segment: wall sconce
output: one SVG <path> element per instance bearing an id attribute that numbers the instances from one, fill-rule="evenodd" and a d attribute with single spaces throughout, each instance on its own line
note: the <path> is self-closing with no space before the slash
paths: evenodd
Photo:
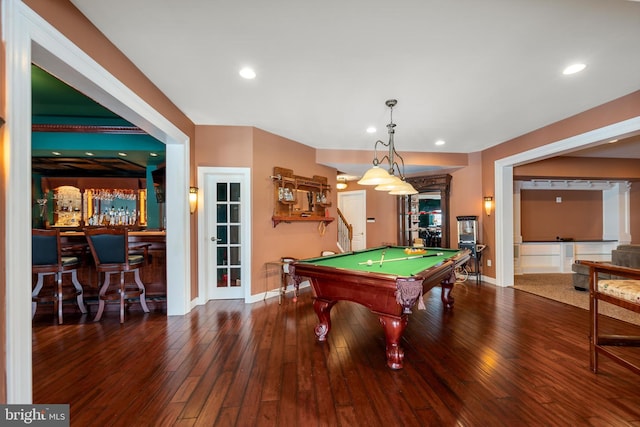
<path id="1" fill-rule="evenodd" d="M 487 197 L 484 197 L 484 205 L 485 211 L 487 216 L 490 216 L 493 206 L 493 197 L 489 196 L 485 196 Z"/>
<path id="2" fill-rule="evenodd" d="M 190 187 L 189 192 L 189 201 L 190 213 L 192 214 L 196 211 L 198 198 L 198 187 Z"/>

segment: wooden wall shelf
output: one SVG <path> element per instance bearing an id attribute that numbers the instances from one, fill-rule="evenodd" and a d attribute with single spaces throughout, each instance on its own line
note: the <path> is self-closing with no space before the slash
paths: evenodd
<path id="1" fill-rule="evenodd" d="M 274 183 L 274 208 L 272 222 L 274 227 L 283 222 L 317 221 L 328 225 L 335 219 L 328 216 L 327 208 L 331 206 L 330 197 L 331 188 L 326 177 L 319 176 L 307 177 L 294 175 L 292 170 L 280 167 L 274 167 L 272 179 Z"/>
<path id="2" fill-rule="evenodd" d="M 311 221 L 322 222 L 326 225 L 334 221 L 336 219 L 332 217 L 325 217 L 311 216 L 307 217 L 295 216 L 275 216 L 271 216 L 274 229 L 279 223 L 283 222 L 287 223 L 292 222 Z"/>

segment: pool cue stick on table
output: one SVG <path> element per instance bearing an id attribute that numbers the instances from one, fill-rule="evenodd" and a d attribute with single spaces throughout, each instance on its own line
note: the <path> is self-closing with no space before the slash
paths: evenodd
<path id="1" fill-rule="evenodd" d="M 380 262 L 379 260 L 381 266 L 383 262 L 389 262 L 405 260 L 421 258 L 428 257 L 441 256 L 444 254 L 442 253 L 437 253 L 435 254 L 428 254 L 420 255 L 395 258 L 384 260 L 384 255 L 382 256 Z M 366 261 L 358 263 L 358 265 L 364 265 L 369 263 L 369 261 Z"/>

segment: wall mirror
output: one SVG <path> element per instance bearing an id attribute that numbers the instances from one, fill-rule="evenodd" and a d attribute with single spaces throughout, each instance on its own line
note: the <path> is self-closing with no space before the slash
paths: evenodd
<path id="1" fill-rule="evenodd" d="M 398 240 L 400 245 L 411 246 L 415 237 L 427 238 L 424 244 L 429 245 L 436 245 L 446 248 L 450 247 L 449 195 L 450 190 L 451 174 L 414 177 L 407 177 L 406 181 L 413 185 L 418 192 L 418 195 L 401 197 L 398 204 L 399 232 Z M 437 199 L 439 195 L 440 213 L 427 201 Z"/>
<path id="2" fill-rule="evenodd" d="M 293 211 L 298 213 L 309 212 L 313 212 L 313 206 L 314 202 L 313 197 L 313 193 L 309 192 L 309 191 L 297 189 L 295 197 L 296 202 L 293 207 Z"/>

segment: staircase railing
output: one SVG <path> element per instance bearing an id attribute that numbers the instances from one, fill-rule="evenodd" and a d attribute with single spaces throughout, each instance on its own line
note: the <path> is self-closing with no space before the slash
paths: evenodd
<path id="1" fill-rule="evenodd" d="M 338 208 L 338 245 L 342 252 L 349 252 L 352 250 L 353 230 L 353 225 L 349 224 L 340 210 Z"/>

